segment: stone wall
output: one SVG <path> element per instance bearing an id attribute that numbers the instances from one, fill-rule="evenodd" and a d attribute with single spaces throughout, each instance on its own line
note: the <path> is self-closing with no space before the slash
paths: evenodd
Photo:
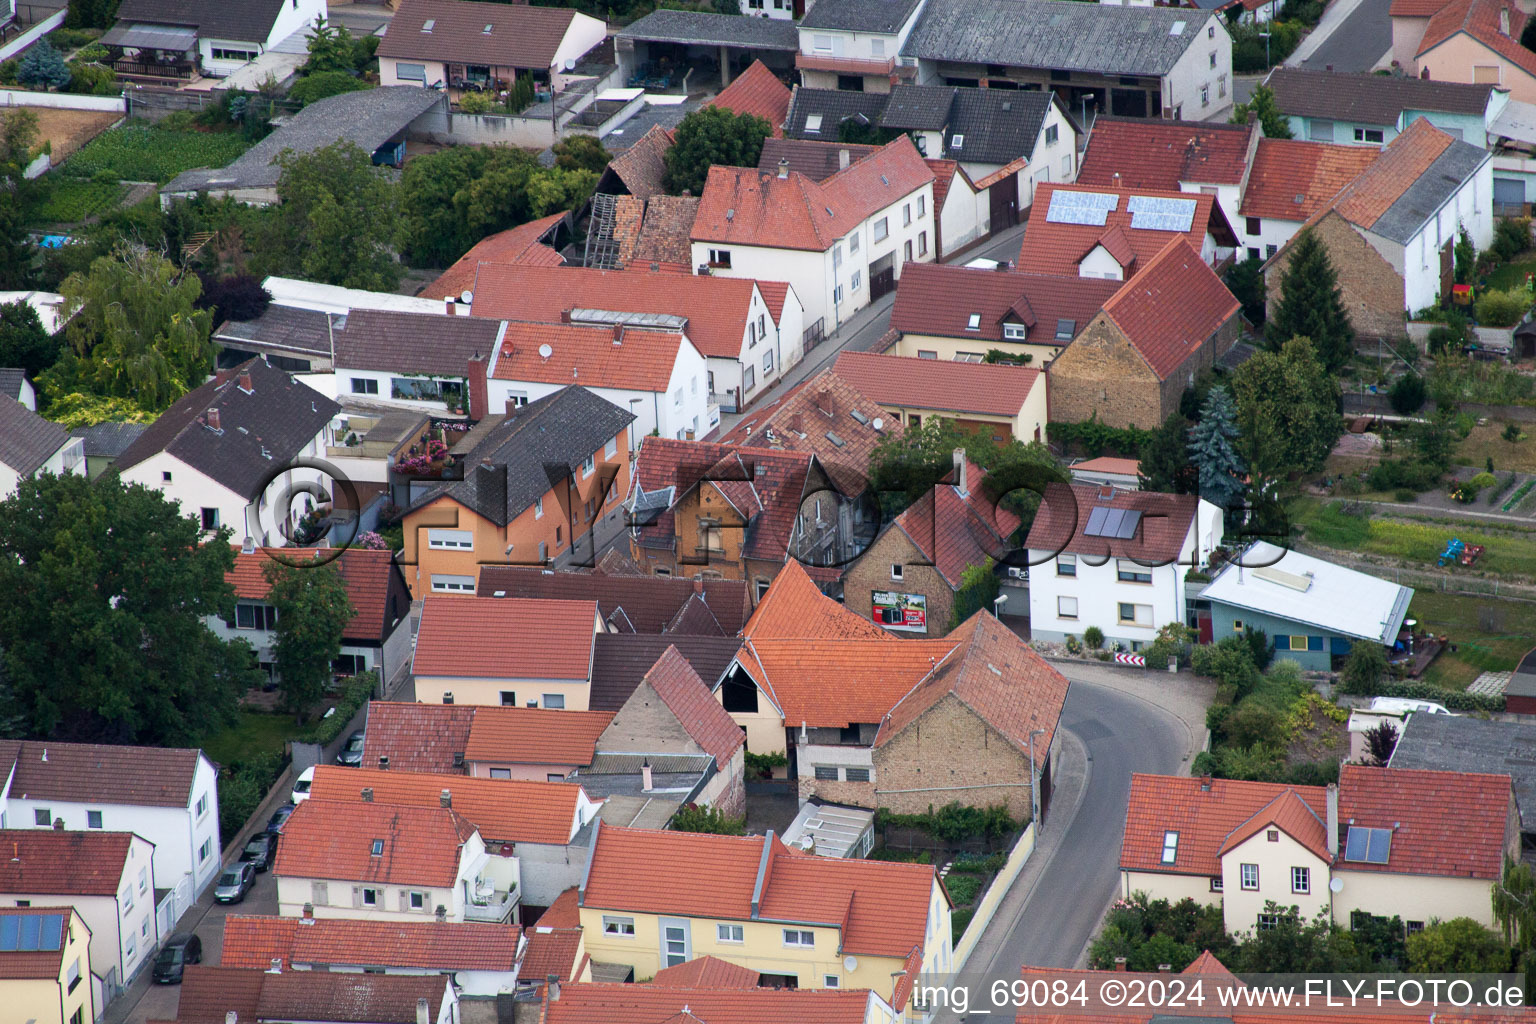
<path id="1" fill-rule="evenodd" d="M 875 542 L 848 569 L 843 578 L 844 605 L 865 618 L 872 618 L 873 593 L 877 591 L 898 591 L 902 593 L 924 595 L 927 600 L 927 632 L 923 634 L 907 631 L 897 631 L 897 635 L 939 637 L 948 631 L 956 594 L 934 565 L 921 564 L 928 561 L 904 532 L 893 525 L 887 528 Z M 903 580 L 891 579 L 891 565 L 903 565 Z"/>
<path id="2" fill-rule="evenodd" d="M 1336 273 L 1346 312 L 1358 338 L 1396 340 L 1405 335 L 1404 304 L 1404 281 L 1392 265 L 1337 213 L 1329 213 L 1311 228 L 1324 244 Z M 1277 255 L 1265 272 L 1267 300 L 1272 309 L 1280 301 L 1280 284 L 1294 249 L 1293 243 Z"/>
<path id="3" fill-rule="evenodd" d="M 954 802 L 975 807 L 1005 805 L 1015 821 L 1030 817 L 1029 758 L 956 698 L 949 694 L 874 752 L 878 805 L 894 812 L 916 814 Z M 1036 751 L 1043 761 L 1045 750 Z"/>
<path id="4" fill-rule="evenodd" d="M 1099 421 L 1114 427 L 1136 426 L 1147 430 L 1158 426 L 1164 421 L 1162 388 L 1155 374 L 1113 322 L 1101 312 L 1051 364 L 1047 372 L 1051 420 L 1059 422 L 1083 422 L 1097 414 Z"/>

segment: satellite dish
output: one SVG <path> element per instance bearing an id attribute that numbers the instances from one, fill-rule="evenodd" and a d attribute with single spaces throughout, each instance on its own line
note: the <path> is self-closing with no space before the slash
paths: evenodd
<path id="1" fill-rule="evenodd" d="M 460 302 L 466 305 L 472 304 L 472 293 L 470 290 L 466 290 L 461 293 L 459 300 Z"/>
<path id="2" fill-rule="evenodd" d="M 1343 879 L 1337 876 L 1333 876 L 1329 882 L 1329 887 L 1330 891 L 1336 894 L 1342 891 L 1343 885 Z"/>
<path id="3" fill-rule="evenodd" d="M 877 417 L 872 420 L 871 426 L 877 431 L 882 430 L 884 425 L 883 418 Z"/>
<path id="4" fill-rule="evenodd" d="M 858 965 L 858 961 L 856 957 L 850 955 L 844 958 L 843 963 L 844 969 L 850 972 L 855 971 Z"/>
<path id="5" fill-rule="evenodd" d="M 538 350 L 540 357 L 546 360 L 552 356 L 552 347 L 546 343 L 540 345 Z"/>

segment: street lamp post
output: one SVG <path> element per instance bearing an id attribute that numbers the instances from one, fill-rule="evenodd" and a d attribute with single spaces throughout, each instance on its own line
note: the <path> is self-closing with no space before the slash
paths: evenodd
<path id="1" fill-rule="evenodd" d="M 1006 603 L 1008 599 L 1008 595 L 1004 594 L 1000 594 L 993 600 L 993 611 L 994 617 L 1000 618 L 1002 605 Z"/>
<path id="2" fill-rule="evenodd" d="M 1267 32 L 1260 32 L 1260 36 L 1265 39 L 1266 49 L 1266 68 L 1271 67 L 1270 54 L 1270 43 L 1271 33 Z"/>
<path id="3" fill-rule="evenodd" d="M 1030 758 L 1030 785 L 1032 816 L 1031 820 L 1035 824 L 1037 840 L 1040 831 L 1043 826 L 1039 817 L 1038 772 L 1035 759 L 1034 744 L 1035 736 L 1045 733 L 1045 729 L 1034 729 L 1028 735 Z"/>

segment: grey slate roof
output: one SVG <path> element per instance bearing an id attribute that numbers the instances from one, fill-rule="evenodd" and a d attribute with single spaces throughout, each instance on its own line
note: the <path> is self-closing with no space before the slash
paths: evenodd
<path id="1" fill-rule="evenodd" d="M 624 633 L 663 634 L 676 624 L 678 614 L 696 594 L 702 594 L 719 628 L 710 630 L 710 635 L 737 635 L 752 612 L 746 581 L 716 579 L 692 580 L 681 577 L 664 577 L 563 571 L 550 573 L 531 567 L 483 565 L 480 574 L 477 596 L 535 599 L 597 600 L 600 617 Z"/>
<path id="2" fill-rule="evenodd" d="M 1390 761 L 1392 768 L 1499 774 L 1511 775 L 1522 820 L 1522 831 L 1536 831 L 1536 723 L 1486 720 L 1468 716 L 1459 717 L 1414 713 L 1406 722 Z"/>
<path id="3" fill-rule="evenodd" d="M 1451 143 L 1370 228 L 1371 232 L 1400 243 L 1407 243 L 1444 202 L 1451 198 L 1485 161 L 1491 160 L 1491 153 L 1456 139 Z"/>
<path id="4" fill-rule="evenodd" d="M 127 469 L 163 451 L 247 499 L 255 499 L 275 471 L 296 457 L 341 409 L 340 405 L 257 358 L 220 373 L 214 378 L 186 395 L 164 412 L 117 458 L 118 469 Z M 204 424 L 205 414 L 211 408 L 219 409 L 220 429 L 216 432 Z M 239 376 L 250 373 L 251 392 L 239 387 Z"/>
<path id="5" fill-rule="evenodd" d="M 83 439 L 83 454 L 88 458 L 94 457 L 115 458 L 121 455 L 149 426 L 145 423 L 103 422 L 92 426 L 75 428 L 69 433 Z"/>
<path id="6" fill-rule="evenodd" d="M 616 38 L 655 42 L 672 42 L 697 45 L 720 45 L 795 52 L 799 49 L 798 31 L 793 21 L 663 9 L 655 11 L 618 32 Z"/>
<path id="7" fill-rule="evenodd" d="M 900 130 L 943 131 L 944 151 L 931 156 L 962 161 L 1005 164 L 1021 156 L 1031 157 L 1044 120 L 1054 100 L 1054 92 L 1034 90 L 1008 90 L 934 86 L 898 85 L 893 88 L 880 119 L 880 126 Z M 960 149 L 953 148 L 954 136 L 963 136 Z"/>
<path id="8" fill-rule="evenodd" d="M 329 357 L 331 353 L 330 329 L 332 318 L 324 312 L 274 304 L 270 304 L 258 318 L 247 321 L 226 320 L 218 329 L 215 335 L 216 340 L 231 342 L 236 348 L 246 344 L 255 344 L 276 349 Z"/>
<path id="9" fill-rule="evenodd" d="M 440 91 L 407 86 L 375 88 L 328 97 L 303 108 L 280 127 L 224 168 L 188 170 L 160 188 L 161 193 L 214 189 L 258 188 L 276 185 L 281 169 L 273 162 L 286 148 L 302 155 L 343 140 L 351 141 L 369 154 L 402 133 L 410 123 L 437 104 L 446 104 L 446 95 Z"/>
<path id="10" fill-rule="evenodd" d="M 122 0 L 117 11 L 118 24 L 140 23 L 195 26 L 203 38 L 216 38 L 233 42 L 256 42 L 265 44 L 283 5 L 283 0 Z"/>
<path id="11" fill-rule="evenodd" d="M 895 33 L 906 21 L 920 0 L 818 0 L 800 23 L 802 28 L 835 30 L 872 33 Z"/>
<path id="12" fill-rule="evenodd" d="M 1300 117 L 1319 117 L 1371 125 L 1393 125 L 1404 110 L 1416 110 L 1480 116 L 1485 112 L 1493 86 L 1446 82 L 1402 76 L 1316 71 L 1277 66 L 1264 81 L 1275 91 L 1277 105 L 1285 114 Z"/>
<path id="13" fill-rule="evenodd" d="M 793 92 L 784 130 L 785 137 L 838 142 L 838 125 L 845 120 L 861 119 L 863 123 L 878 124 L 889 98 L 888 94 L 796 87 Z M 822 120 L 819 131 L 806 130 L 806 119 L 813 114 L 821 114 Z"/>
<path id="14" fill-rule="evenodd" d="M 346 317 L 335 319 L 332 328 L 336 369 L 423 373 L 466 378 L 468 360 L 475 355 L 490 358 L 503 325 L 501 321 L 478 317 L 361 309 L 354 309 Z"/>
<path id="15" fill-rule="evenodd" d="M 635 419 L 635 415 L 579 386 L 559 390 L 521 408 L 497 425 L 465 460 L 469 468 L 464 479 L 428 491 L 410 507 L 418 508 L 445 495 L 499 526 L 505 526 L 572 472 Z"/>
<path id="16" fill-rule="evenodd" d="M 0 368 L 0 393 L 20 402 L 22 391 L 26 378 L 24 370 L 17 368 Z"/>
<path id="17" fill-rule="evenodd" d="M 815 140 L 770 137 L 764 140 L 757 169 L 766 174 L 777 174 L 781 160 L 787 160 L 791 171 L 803 174 L 817 182 L 824 181 L 841 169 L 841 153 L 848 153 L 850 163 L 861 159 L 876 150 L 878 146 Z"/>
<path id="18" fill-rule="evenodd" d="M 0 462 L 14 470 L 23 478 L 29 476 L 37 470 L 69 440 L 69 434 L 60 426 L 42 418 L 9 396 L 0 395 Z"/>
<path id="19" fill-rule="evenodd" d="M 1071 70 L 1117 75 L 1161 76 L 1167 73 L 1189 46 L 1204 38 L 1203 32 L 1209 13 L 1182 8 L 1112 6 L 1056 0 L 929 0 L 902 53 L 921 59 L 1020 67 Z"/>
<path id="20" fill-rule="evenodd" d="M 737 637 L 666 634 L 604 633 L 595 637 L 589 708 L 600 711 L 616 711 L 623 705 L 650 669 L 670 645 L 675 647 L 711 689 L 732 662 L 744 642 Z"/>

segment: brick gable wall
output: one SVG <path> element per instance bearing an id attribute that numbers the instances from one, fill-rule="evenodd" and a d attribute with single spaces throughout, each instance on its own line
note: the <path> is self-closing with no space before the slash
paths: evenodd
<path id="1" fill-rule="evenodd" d="M 924 636 L 938 638 L 947 631 L 953 611 L 955 595 L 948 583 L 933 565 L 920 564 L 928 561 L 903 531 L 891 524 L 848 569 L 844 576 L 844 605 L 866 619 L 873 619 L 873 592 L 897 590 L 903 593 L 924 595 L 927 599 L 927 634 L 899 631 L 895 635 L 906 637 Z M 903 564 L 903 581 L 892 580 L 890 574 L 892 564 Z"/>
<path id="2" fill-rule="evenodd" d="M 1336 272 L 1346 312 L 1357 335 L 1364 339 L 1397 339 L 1404 334 L 1405 285 L 1401 276 L 1382 255 L 1367 242 L 1358 231 L 1336 213 L 1328 213 L 1312 227 L 1326 248 Z M 1289 264 L 1293 248 L 1281 252 L 1266 271 L 1267 301 L 1272 309 L 1280 301 L 1280 282 Z"/>
<path id="3" fill-rule="evenodd" d="M 1005 805 L 1017 821 L 1030 815 L 1029 759 L 950 693 L 874 753 L 878 805 L 897 813 L 922 813 L 955 802 L 974 807 Z"/>

